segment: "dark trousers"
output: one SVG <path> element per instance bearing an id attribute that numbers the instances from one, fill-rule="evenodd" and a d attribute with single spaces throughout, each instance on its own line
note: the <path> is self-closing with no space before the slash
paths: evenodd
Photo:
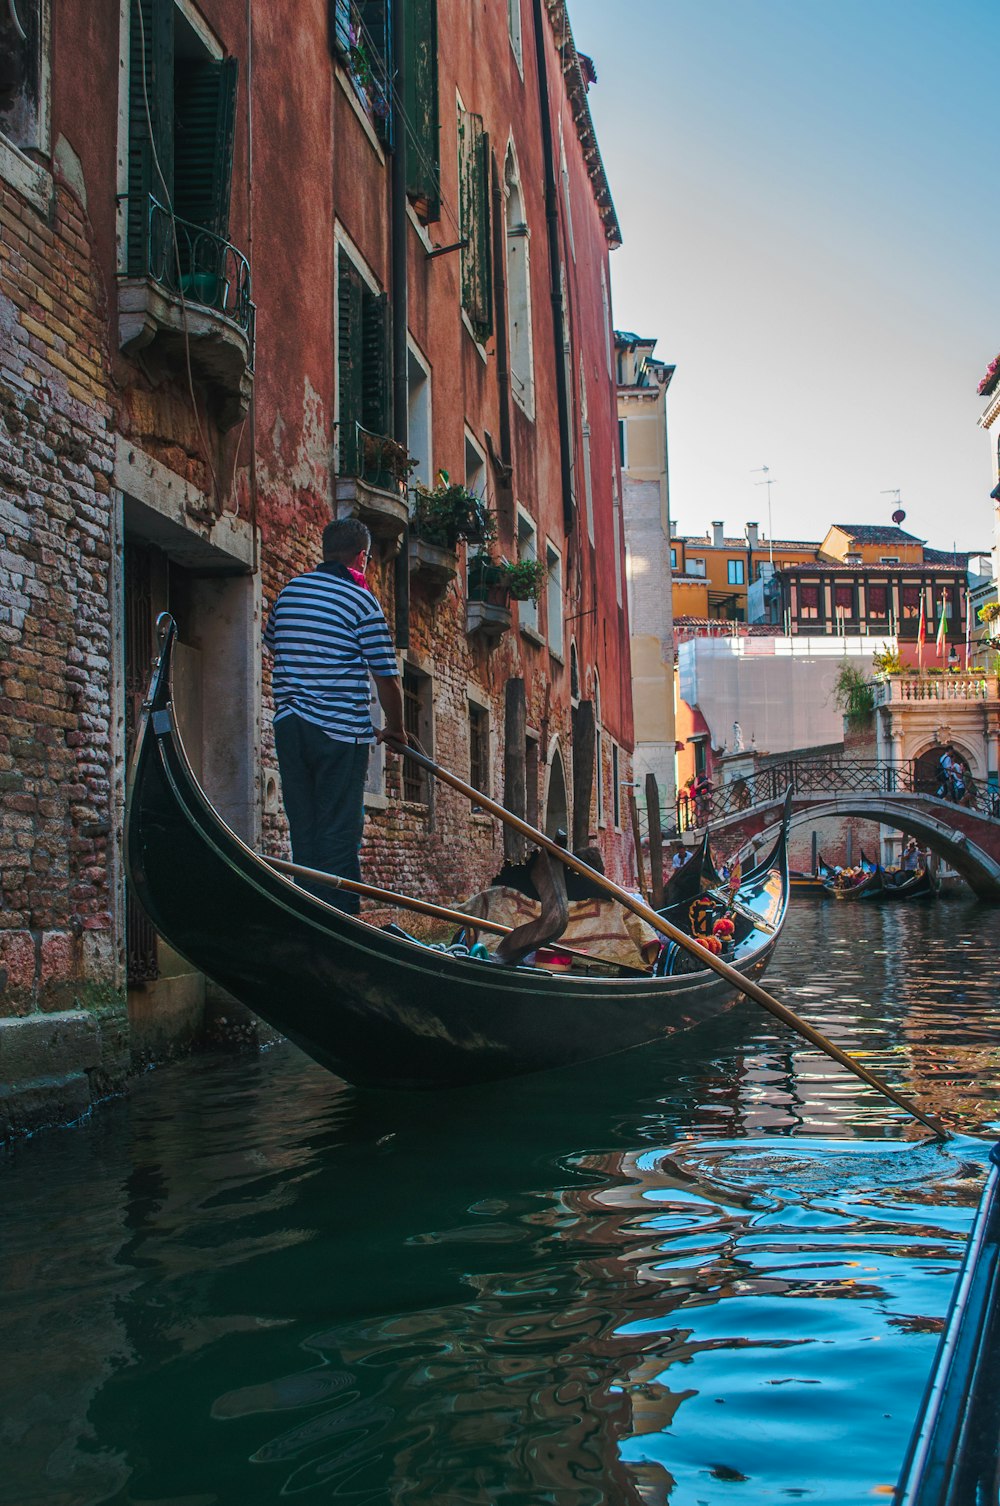
<path id="1" fill-rule="evenodd" d="M 317 726 L 291 713 L 275 723 L 275 741 L 281 779 L 283 800 L 290 831 L 293 862 L 356 881 L 360 880 L 360 851 L 364 822 L 363 795 L 369 756 L 369 745 L 336 741 Z M 360 896 L 319 884 L 305 883 L 303 887 L 350 915 L 359 913 Z"/>

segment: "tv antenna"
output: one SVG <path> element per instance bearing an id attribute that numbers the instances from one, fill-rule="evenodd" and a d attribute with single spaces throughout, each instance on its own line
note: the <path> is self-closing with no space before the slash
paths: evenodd
<path id="1" fill-rule="evenodd" d="M 773 534 L 771 500 L 771 487 L 775 482 L 771 479 L 769 466 L 765 465 L 760 468 L 756 468 L 752 473 L 763 473 L 765 480 L 754 485 L 767 485 L 768 532 L 769 560 L 773 568 Z"/>
<path id="2" fill-rule="evenodd" d="M 896 503 L 895 509 L 892 514 L 892 520 L 894 524 L 899 525 L 905 520 L 906 515 L 900 505 L 900 500 L 901 488 L 882 489 L 881 495 L 893 495 Z"/>

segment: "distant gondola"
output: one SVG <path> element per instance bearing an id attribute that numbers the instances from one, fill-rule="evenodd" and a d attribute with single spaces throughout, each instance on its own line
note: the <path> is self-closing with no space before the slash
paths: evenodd
<path id="1" fill-rule="evenodd" d="M 885 883 L 884 871 L 879 864 L 867 871 L 854 883 L 842 883 L 843 873 L 833 874 L 823 887 L 838 900 L 855 901 L 878 901 L 884 897 Z"/>
<path id="2" fill-rule="evenodd" d="M 885 896 L 888 900 L 897 901 L 934 900 L 940 891 L 940 881 L 927 867 L 910 871 L 900 870 L 886 873 Z"/>
<path id="3" fill-rule="evenodd" d="M 176 626 L 167 618 L 131 765 L 125 841 L 128 883 L 161 936 L 191 964 L 297 1044 L 318 1063 L 358 1084 L 403 1088 L 428 1088 L 497 1079 L 589 1060 L 663 1039 L 719 1015 L 739 997 L 730 983 L 673 943 L 661 952 L 662 975 L 624 972 L 614 966 L 559 974 L 529 966 L 511 966 L 433 949 L 395 928 L 395 934 L 343 913 L 303 890 L 246 845 L 220 818 L 196 780 L 178 733 L 171 696 L 170 666 Z M 768 861 L 754 869 L 739 888 L 732 966 L 754 979 L 765 972 L 787 911 L 787 815 Z M 688 906 L 681 904 L 670 918 L 683 926 Z"/>

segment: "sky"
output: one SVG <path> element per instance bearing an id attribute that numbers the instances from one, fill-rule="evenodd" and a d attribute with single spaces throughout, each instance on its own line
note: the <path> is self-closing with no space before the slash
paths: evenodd
<path id="1" fill-rule="evenodd" d="M 624 242 L 611 256 L 615 326 L 657 340 L 655 356 L 677 367 L 668 394 L 671 512 L 681 534 L 702 533 L 718 518 L 734 536 L 751 520 L 775 538 L 820 539 L 833 522 L 889 524 L 897 505 L 907 513 L 902 526 L 937 548 L 990 549 L 993 543 L 991 437 L 976 423 L 985 405 L 976 388 L 1000 346 L 996 264 L 1000 248 L 1000 195 L 993 138 L 1000 17 L 998 0 L 617 0 L 568 0 L 577 48 L 593 57 L 598 77 L 588 96 Z"/>

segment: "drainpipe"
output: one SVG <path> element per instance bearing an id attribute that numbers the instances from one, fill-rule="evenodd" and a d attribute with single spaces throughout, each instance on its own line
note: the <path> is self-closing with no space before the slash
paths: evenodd
<path id="1" fill-rule="evenodd" d="M 405 0 L 395 0 L 392 9 L 392 77 L 394 129 L 390 174 L 392 352 L 393 394 L 393 437 L 404 449 L 408 447 L 408 360 L 407 337 L 408 313 L 406 157 L 404 123 L 401 117 L 404 92 L 405 38 Z M 410 608 L 408 541 L 410 532 L 406 526 L 401 536 L 395 571 L 395 636 L 397 649 L 409 648 Z"/>
<path id="2" fill-rule="evenodd" d="M 550 285 L 556 360 L 556 380 L 564 522 L 565 531 L 568 535 L 575 525 L 572 493 L 570 432 L 566 367 L 563 348 L 563 308 L 554 150 L 546 60 L 542 0 L 533 0 L 534 32 L 544 167 L 544 185 L 550 272 Z"/>

